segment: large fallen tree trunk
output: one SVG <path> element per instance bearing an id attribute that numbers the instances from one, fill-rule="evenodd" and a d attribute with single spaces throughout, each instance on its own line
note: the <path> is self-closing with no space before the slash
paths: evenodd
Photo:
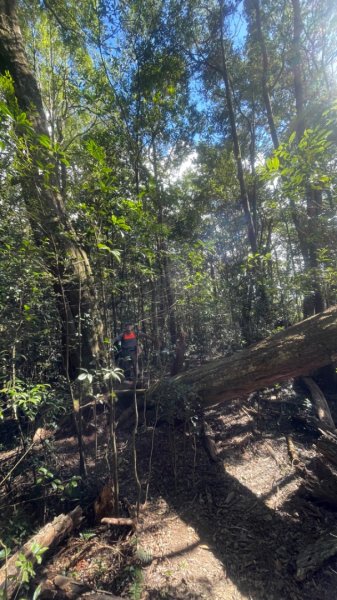
<path id="1" fill-rule="evenodd" d="M 180 395 L 187 394 L 189 389 L 201 399 L 204 406 L 210 406 L 237 397 L 246 396 L 254 391 L 278 382 L 305 375 L 310 375 L 316 370 L 337 361 L 337 305 L 323 312 L 298 323 L 293 326 L 231 356 L 217 359 L 192 370 L 180 374 L 157 385 L 150 395 L 163 398 L 172 393 L 173 387 L 181 390 Z"/>
<path id="2" fill-rule="evenodd" d="M 58 545 L 71 531 L 79 525 L 82 519 L 82 509 L 78 505 L 73 511 L 66 515 L 62 514 L 58 516 L 50 523 L 46 525 L 35 535 L 17 552 L 11 556 L 0 570 L 0 594 L 4 590 L 4 597 L 9 600 L 14 597 L 21 582 L 22 573 L 18 559 L 23 554 L 33 565 L 36 561 L 36 557 L 34 553 L 34 548 L 46 548 L 51 549 Z"/>

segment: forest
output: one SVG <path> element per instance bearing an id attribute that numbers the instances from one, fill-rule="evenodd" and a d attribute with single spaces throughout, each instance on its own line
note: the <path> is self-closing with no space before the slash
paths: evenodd
<path id="1" fill-rule="evenodd" d="M 335 600 L 337 587 L 337 204 L 337 3 L 333 0 L 59 0 L 0 0 L 0 600 L 111 600 Z"/>

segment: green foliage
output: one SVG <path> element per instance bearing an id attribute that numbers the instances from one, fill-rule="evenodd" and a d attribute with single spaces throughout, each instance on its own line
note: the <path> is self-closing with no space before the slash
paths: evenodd
<path id="1" fill-rule="evenodd" d="M 46 384 L 40 384 L 30 385 L 18 379 L 17 378 L 14 385 L 13 382 L 8 382 L 0 391 L 0 392 L 6 395 L 9 401 L 8 406 L 16 415 L 19 409 L 31 422 L 35 418 L 42 405 L 48 403 L 48 396 L 50 389 L 50 385 Z M 0 415 L 1 419 L 4 417 L 3 412 Z"/>
<path id="2" fill-rule="evenodd" d="M 131 600 L 140 600 L 143 592 L 143 584 L 144 578 L 141 567 L 137 566 L 130 566 L 128 569 L 128 573 L 132 580 L 132 582 L 129 588 L 129 592 Z"/>
<path id="3" fill-rule="evenodd" d="M 111 382 L 116 381 L 120 382 L 124 376 L 123 370 L 117 367 L 112 367 L 108 368 L 106 367 L 99 370 L 97 370 L 91 373 L 84 369 L 81 369 L 82 372 L 78 376 L 77 380 L 81 382 L 91 384 L 95 378 L 104 382 L 111 381 Z"/>
<path id="4" fill-rule="evenodd" d="M 35 569 L 33 565 L 33 561 L 28 558 L 25 554 L 19 552 L 18 558 L 15 564 L 20 569 L 21 583 L 28 583 L 35 574 Z M 30 553 L 37 564 L 41 564 L 43 555 L 48 549 L 48 547 L 42 547 L 37 542 L 33 542 L 30 549 Z"/>
<path id="5" fill-rule="evenodd" d="M 65 481 L 62 480 L 52 472 L 48 468 L 44 466 L 40 466 L 37 470 L 38 476 L 36 481 L 38 485 L 42 485 L 47 493 L 48 489 L 54 494 L 58 494 L 62 498 L 73 498 L 77 495 L 80 478 L 77 476 L 72 476 L 69 480 Z"/>
<path id="6" fill-rule="evenodd" d="M 4 544 L 3 544 L 2 540 L 0 540 L 0 544 L 2 548 L 0 551 L 0 559 L 1 563 L 2 561 L 6 562 L 6 561 L 9 557 L 11 552 L 9 548 Z"/>
<path id="7" fill-rule="evenodd" d="M 25 555 L 24 553 L 20 552 L 16 561 L 15 566 L 19 569 L 20 585 L 18 591 L 20 600 L 28 600 L 23 595 L 25 595 L 25 590 L 30 589 L 28 585 L 30 581 L 36 574 L 34 563 L 41 564 L 42 562 L 44 553 L 48 550 L 48 547 L 42 547 L 36 542 L 32 542 L 29 554 Z M 9 548 L 1 542 L 3 548 L 0 552 L 0 560 L 6 560 L 9 558 L 10 554 Z M 33 593 L 32 600 L 37 600 L 40 594 L 41 586 L 38 586 Z M 7 600 L 6 590 L 2 589 L 0 592 L 0 600 Z"/>
<path id="8" fill-rule="evenodd" d="M 32 533 L 34 529 L 34 523 L 31 515 L 27 515 L 23 506 L 17 508 L 12 514 L 6 510 L 4 512 L 4 519 L 2 525 L 2 539 L 4 546 L 10 549 L 22 545 Z M 1 560 L 5 558 L 5 554 L 4 553 Z"/>
<path id="9" fill-rule="evenodd" d="M 333 174 L 331 170 L 331 161 L 334 156 L 335 149 L 331 138 L 332 132 L 327 126 L 337 109 L 333 107 L 322 116 L 322 122 L 314 128 L 305 130 L 302 137 L 298 142 L 294 131 L 290 136 L 288 141 L 281 144 L 272 157 L 266 160 L 266 170 L 264 176 L 269 179 L 281 177 L 281 183 L 286 193 L 297 200 L 304 193 L 310 184 L 311 189 L 322 190 L 327 189 L 333 181 Z"/>
<path id="10" fill-rule="evenodd" d="M 193 424 L 198 421 L 198 417 L 201 407 L 198 395 L 195 392 L 190 385 L 185 385 L 167 380 L 165 383 L 165 393 L 159 392 L 160 395 L 157 397 L 155 389 L 152 393 L 153 401 L 158 404 L 158 414 L 167 422 L 173 425 L 176 419 Z"/>
<path id="11" fill-rule="evenodd" d="M 80 531 L 79 537 L 84 540 L 89 540 L 91 539 L 97 535 L 95 532 L 91 531 L 82 531 L 81 533 Z"/>
<path id="12" fill-rule="evenodd" d="M 32 180 L 41 190 L 58 192 L 70 225 L 91 263 L 96 296 L 104 322 L 104 346 L 112 353 L 112 342 L 125 318 L 141 322 L 152 340 L 146 343 L 146 369 L 162 374 L 174 357 L 177 332 L 186 332 L 186 364 L 193 366 L 206 358 L 228 353 L 271 332 L 280 316 L 293 322 L 302 317 L 303 298 L 319 286 L 328 305 L 336 301 L 336 127 L 335 82 L 332 73 L 336 9 L 331 2 L 304 9 L 302 18 L 307 37 L 301 40 L 306 59 L 297 57 L 306 84 L 303 115 L 304 133 L 300 140 L 293 132 L 298 126 L 293 78 L 292 15 L 290 4 L 285 12 L 280 1 L 261 3 L 262 29 L 268 57 L 268 70 L 264 71 L 254 12 L 250 3 L 228 5 L 222 37 L 218 3 L 133 1 L 117 5 L 55 0 L 52 12 L 35 3 L 18 3 L 28 53 L 42 94 L 49 134 L 35 133 L 26 112 L 19 109 L 11 76 L 3 74 L 0 81 L 0 167 L 1 189 L 0 214 L 0 320 L 2 324 L 0 346 L 1 386 L 8 413 L 16 409 L 31 421 L 43 413 L 46 421 L 55 419 L 51 389 L 38 387 L 49 384 L 59 389 L 56 413 L 64 406 L 62 369 L 64 362 L 64 316 L 57 313 L 62 303 L 54 272 L 49 274 L 44 265 L 46 256 L 59 266 L 67 288 L 77 284 L 69 276 L 72 257 L 55 255 L 42 226 L 34 230 L 36 204 L 26 202 Z M 225 89 L 222 50 L 226 56 L 234 103 L 234 118 L 251 216 L 256 234 L 257 252 L 252 253 L 247 234 L 247 214 L 243 211 L 231 122 Z M 93 366 L 76 372 L 82 393 L 92 384 L 120 381 L 122 373 L 108 364 L 99 373 Z M 194 413 L 186 390 L 172 389 L 165 409 L 172 417 L 177 412 L 193 419 Z M 85 349 L 80 329 L 90 321 L 85 290 L 83 308 L 73 307 L 78 334 L 70 350 L 83 360 Z M 265 76 L 280 146 L 273 154 L 262 85 Z M 318 194 L 320 206 L 308 207 L 308 189 Z M 67 241 L 73 234 L 65 221 L 62 234 Z M 240 20 L 244 21 L 244 36 L 234 35 Z"/>

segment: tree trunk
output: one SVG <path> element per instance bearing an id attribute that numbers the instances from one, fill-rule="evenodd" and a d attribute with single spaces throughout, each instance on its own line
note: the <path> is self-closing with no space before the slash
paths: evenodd
<path id="1" fill-rule="evenodd" d="M 268 85 L 269 69 L 269 60 L 262 28 L 260 4 L 260 0 L 253 0 L 253 5 L 255 13 L 255 22 L 257 34 L 257 38 L 261 49 L 262 59 L 262 93 L 267 115 L 269 129 L 275 150 L 279 145 L 278 136 L 273 114 Z"/>
<path id="2" fill-rule="evenodd" d="M 254 209 L 249 198 L 246 182 L 242 157 L 236 121 L 233 94 L 230 82 L 230 75 L 228 69 L 228 62 L 226 53 L 224 33 L 225 4 L 224 0 L 219 0 L 220 36 L 221 62 L 220 72 L 224 85 L 231 135 L 233 146 L 233 150 L 237 171 L 237 176 L 240 188 L 241 204 L 245 219 L 250 250 L 254 257 L 255 264 L 253 268 L 253 273 L 255 277 L 256 291 L 256 309 L 258 317 L 262 314 L 264 322 L 268 322 L 270 308 L 270 304 L 266 288 L 264 271 L 263 266 L 259 252 L 259 245 L 257 237 L 256 222 L 253 217 Z M 254 203 L 256 207 L 256 194 L 254 194 Z M 255 341 L 256 340 L 248 339 L 248 342 Z"/>
<path id="3" fill-rule="evenodd" d="M 247 226 L 248 238 L 252 254 L 257 254 L 258 250 L 258 246 L 255 227 L 253 221 L 249 199 L 245 179 L 242 158 L 237 130 L 235 112 L 229 78 L 224 38 L 224 16 L 225 10 L 223 0 L 220 3 L 220 31 L 221 53 L 221 74 L 224 82 L 226 99 L 228 113 L 230 124 L 233 149 L 237 170 L 237 175 L 240 187 L 241 201 L 242 208 L 244 213 Z"/>
<path id="4" fill-rule="evenodd" d="M 163 231 L 164 222 L 163 209 L 163 201 L 162 196 L 163 192 L 159 183 L 158 166 L 158 162 L 155 135 L 152 140 L 153 166 L 157 211 L 157 222 L 159 227 L 157 243 L 157 248 L 158 262 L 161 276 L 160 276 L 162 287 L 161 293 L 163 298 L 163 316 L 168 315 L 168 327 L 172 346 L 176 345 L 177 332 L 174 295 L 171 278 L 171 267 L 168 255 L 167 243 Z"/>
<path id="5" fill-rule="evenodd" d="M 325 302 L 320 282 L 317 275 L 318 267 L 318 247 L 322 247 L 322 241 L 319 228 L 319 219 L 321 212 L 321 194 L 320 190 L 315 190 L 308 181 L 306 192 L 306 218 L 301 228 L 297 226 L 296 219 L 294 222 L 299 237 L 299 241 L 302 252 L 306 270 L 310 272 L 310 285 L 311 289 L 305 296 L 303 303 L 303 316 L 305 318 L 318 313 L 323 310 L 325 306 Z M 302 54 L 301 39 L 303 28 L 300 0 L 291 0 L 293 12 L 293 33 L 292 52 L 294 87 L 296 110 L 296 134 L 297 142 L 299 143 L 306 129 L 305 108 L 305 95 Z"/>
<path id="6" fill-rule="evenodd" d="M 172 386 L 181 391 L 186 387 L 186 395 L 190 394 L 199 396 L 204 406 L 210 406 L 237 397 L 246 396 L 255 390 L 295 377 L 312 374 L 315 370 L 337 360 L 337 305 L 327 310 L 295 325 L 250 347 L 240 351 L 231 356 L 214 360 L 197 368 L 183 373 L 161 383 L 152 392 L 152 396 L 160 397 L 164 399 L 166 394 L 172 392 Z"/>
<path id="7" fill-rule="evenodd" d="M 9 600 L 14 597 L 21 581 L 21 576 L 20 567 L 16 564 L 21 553 L 34 564 L 35 560 L 32 548 L 36 544 L 41 548 L 46 546 L 49 550 L 58 545 L 72 530 L 80 524 L 82 517 L 82 510 L 79 506 L 67 515 L 62 514 L 55 518 L 52 523 L 48 523 L 17 552 L 8 559 L 5 564 L 0 570 L 0 590 L 5 590 L 5 598 Z"/>
<path id="8" fill-rule="evenodd" d="M 179 336 L 177 340 L 174 360 L 171 369 L 171 376 L 175 376 L 183 370 L 183 366 L 185 357 L 186 347 L 186 342 L 187 334 L 181 329 Z"/>
<path id="9" fill-rule="evenodd" d="M 319 218 L 321 211 L 321 191 L 312 189 L 308 184 L 306 192 L 306 214 L 300 215 L 294 201 L 290 197 L 291 214 L 298 237 L 300 247 L 306 271 L 310 273 L 310 283 L 311 291 L 305 294 L 303 305 L 303 316 L 306 318 L 322 311 L 325 307 L 325 302 L 318 276 L 318 264 L 317 255 L 320 237 L 319 224 Z M 306 127 L 305 118 L 305 91 L 303 81 L 303 73 L 301 39 L 303 27 L 301 15 L 301 8 L 299 0 L 291 0 L 293 13 L 292 66 L 296 112 L 296 122 L 295 129 L 298 143 L 303 135 Z M 260 5 L 259 0 L 251 0 L 255 13 L 255 24 L 258 41 L 261 49 L 262 59 L 262 73 L 261 82 L 263 99 L 266 110 L 269 128 L 274 148 L 278 149 L 279 143 L 273 115 L 268 86 L 269 60 L 262 29 Z"/>
<path id="10" fill-rule="evenodd" d="M 41 251 L 46 267 L 53 277 L 54 287 L 63 328 L 64 356 L 68 362 L 65 366 L 72 377 L 76 376 L 81 366 L 88 368 L 93 366 L 104 352 L 102 337 L 103 328 L 98 309 L 96 293 L 92 273 L 87 254 L 78 242 L 77 235 L 67 217 L 63 199 L 58 187 L 57 161 L 54 155 L 41 96 L 36 80 L 29 66 L 16 12 L 16 0 L 0 0 L 0 72 L 9 71 L 13 79 L 15 93 L 20 111 L 25 112 L 31 124 L 31 128 L 20 126 L 20 135 L 25 139 L 26 153 L 23 158 L 20 175 L 20 181 L 34 238 Z M 78 328 L 81 317 L 81 338 L 79 341 Z"/>

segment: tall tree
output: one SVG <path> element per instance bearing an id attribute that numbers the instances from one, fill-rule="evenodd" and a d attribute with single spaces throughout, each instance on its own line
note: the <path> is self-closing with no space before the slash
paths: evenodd
<path id="1" fill-rule="evenodd" d="M 304 317 L 308 317 L 322 311 L 325 306 L 325 302 L 318 275 L 318 251 L 320 243 L 318 239 L 319 231 L 319 219 L 322 208 L 322 192 L 313 187 L 308 180 L 306 187 L 306 219 L 305 228 L 298 228 L 305 267 L 310 272 L 311 290 L 305 294 L 303 309 Z M 292 53 L 295 103 L 296 107 L 296 135 L 297 141 L 299 144 L 308 126 L 306 122 L 305 114 L 307 106 L 307 100 L 304 85 L 303 60 L 302 42 L 303 28 L 301 5 L 299 0 L 291 0 L 293 13 L 293 36 Z"/>
<path id="2" fill-rule="evenodd" d="M 40 248 L 46 265 L 53 277 L 59 312 L 62 320 L 64 348 L 65 369 L 74 377 L 81 366 L 88 368 L 93 366 L 103 357 L 102 324 L 98 308 L 94 280 L 87 254 L 78 241 L 76 233 L 67 216 L 64 202 L 58 183 L 55 153 L 50 137 L 40 92 L 36 80 L 28 63 L 18 19 L 15 0 L 0 0 L 0 68 L 2 73 L 9 72 L 13 78 L 14 90 L 20 113 L 28 116 L 26 120 L 21 116 L 21 126 L 18 130 L 20 138 L 25 141 L 25 155 L 19 171 L 20 183 L 35 241 Z"/>

